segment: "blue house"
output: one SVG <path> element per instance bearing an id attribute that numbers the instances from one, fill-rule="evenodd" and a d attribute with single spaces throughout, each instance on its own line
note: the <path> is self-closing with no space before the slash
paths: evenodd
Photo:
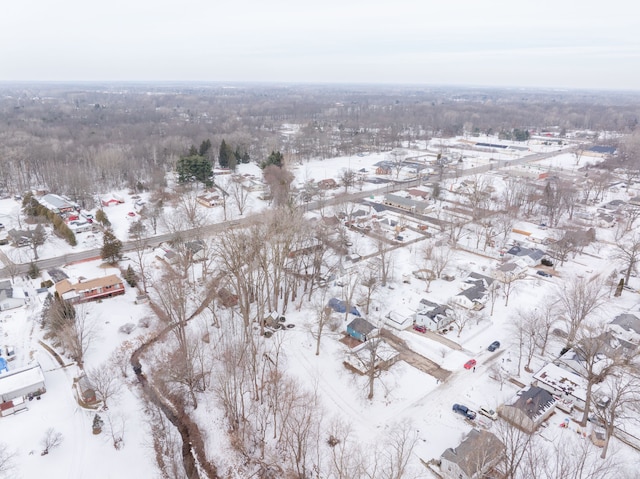
<path id="1" fill-rule="evenodd" d="M 362 342 L 366 342 L 370 337 L 375 336 L 377 332 L 377 328 L 363 318 L 357 316 L 352 322 L 348 324 L 347 329 L 348 335 Z"/>

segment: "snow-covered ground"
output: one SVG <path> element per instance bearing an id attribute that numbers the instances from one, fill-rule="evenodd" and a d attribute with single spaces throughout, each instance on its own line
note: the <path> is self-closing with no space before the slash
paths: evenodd
<path id="1" fill-rule="evenodd" d="M 518 349 L 512 339 L 511 321 L 519 309 L 533 309 L 563 285 L 563 278 L 597 272 L 607 276 L 613 267 L 614 244 L 602 242 L 567 262 L 552 278 L 541 278 L 530 268 L 526 278 L 518 282 L 506 308 L 503 297 L 497 299 L 492 316 L 488 307 L 459 334 L 454 329 L 445 336 L 461 346 L 455 350 L 411 330 L 397 333 L 413 350 L 453 373 L 444 383 L 403 362 L 396 363 L 376 383 L 374 400 L 366 400 L 366 379 L 349 372 L 342 364 L 348 347 L 338 341 L 342 331 L 324 334 L 319 357 L 315 355 L 314 320 L 316 312 L 306 300 L 289 307 L 286 320 L 297 327 L 277 332 L 283 342 L 283 367 L 304 384 L 317 387 L 325 414 L 324 428 L 334 416 L 352 424 L 356 436 L 369 444 L 383 437 L 391 425 L 409 419 L 419 438 L 411 463 L 423 477 L 429 477 L 417 460 L 437 459 L 446 448 L 456 446 L 471 426 L 451 410 L 452 403 L 462 403 L 474 409 L 482 405 L 495 409 L 519 389 L 511 382 L 500 383 L 490 377 L 489 369 L 494 363 L 526 385 L 531 375 L 517 369 Z M 0 439 L 14 454 L 15 469 L 7 478 L 28 479 L 45 475 L 50 479 L 156 477 L 155 458 L 136 383 L 131 374 L 122 380 L 126 388 L 101 416 L 123 431 L 124 447 L 116 451 L 111 442 L 107 425 L 100 435 L 93 435 L 91 428 L 94 412 L 80 407 L 73 395 L 72 384 L 79 371 L 68 359 L 64 368 L 37 342 L 43 337 L 38 322 L 44 294 L 35 293 L 41 280 L 16 279 L 16 284 L 29 292 L 30 302 L 23 308 L 0 312 L 3 342 L 16 346 L 17 358 L 11 365 L 12 369 L 37 360 L 44 370 L 47 390 L 42 399 L 29 402 L 27 411 L 0 420 Z M 427 294 L 425 282 L 415 278 L 412 272 L 423 267 L 420 241 L 393 250 L 391 282 L 374 293 L 369 320 L 380 321 L 392 310 L 414 310 L 423 296 L 443 304 L 459 291 L 460 281 L 471 272 L 486 274 L 499 263 L 490 256 L 457 250 L 449 265 L 456 274 L 455 281 L 434 280 Z M 126 342 L 134 342 L 154 328 L 155 318 L 148 305 L 135 304 L 136 291 L 126 286 L 126 295 L 83 306 L 98 334 L 86 356 L 86 369 L 111 361 L 111 354 Z M 298 182 L 338 177 L 342 168 L 375 170 L 375 162 L 389 159 L 385 153 L 304 163 L 294 169 Z M 124 192 L 118 192 L 125 197 L 125 204 L 104 208 L 118 237 L 126 239 L 129 226 L 138 216 L 129 216 L 134 200 Z M 92 278 L 118 272 L 94 260 L 63 267 L 70 278 Z M 603 322 L 621 312 L 638 311 L 639 294 L 625 290 L 620 298 L 610 301 L 601 318 Z M 213 401 L 205 402 L 195 412 L 200 424 L 212 431 L 224 431 L 224 423 Z M 0 220 L 7 229 L 18 226 L 19 203 L 12 199 L 0 200 Z M 226 453 L 224 436 L 207 435 L 207 448 L 220 466 L 234 456 Z M 351 251 L 364 256 L 375 251 L 371 238 L 350 230 Z M 62 445 L 42 457 L 40 441 L 49 427 L 63 435 Z M 73 249 L 53 237 L 40 251 L 40 258 L 59 256 Z M 637 453 L 613 439 L 611 449 L 631 468 L 637 461 Z M 101 245 L 101 234 L 81 233 L 75 251 Z M 1 247 L 9 259 L 30 261 L 30 250 Z M 545 161 L 545 167 L 575 163 L 575 156 L 562 154 Z M 150 318 L 150 327 L 137 326 L 130 335 L 118 331 L 122 325 Z M 202 209 L 212 222 L 222 221 L 222 208 Z M 255 196 L 246 215 L 259 211 L 268 205 Z M 325 295 L 340 297 L 343 288 L 331 282 Z M 150 252 L 150 273 L 157 276 L 162 268 Z M 611 241 L 611 230 L 597 229 L 597 238 Z M 503 346 L 495 353 L 487 352 L 486 347 L 497 339 Z M 471 358 L 478 360 L 475 370 L 465 370 L 462 365 Z M 530 142 L 532 152 L 543 152 L 550 147 Z M 548 427 L 544 435 L 566 434 L 558 428 Z M 468 235 L 460 241 L 471 248 L 476 241 Z M 472 153 L 481 161 L 497 153 Z M 544 364 L 543 358 L 533 357 L 534 370 Z M 516 158 L 525 153 L 514 151 L 499 154 Z M 557 355 L 563 344 L 556 342 L 550 346 Z M 558 414 L 550 420 L 551 427 L 562 421 Z M 444 141 L 429 146 L 433 152 L 444 145 Z M 229 206 L 228 220 L 239 215 Z M 253 165 L 239 165 L 248 171 L 255 173 Z M 176 209 L 167 205 L 166 215 L 172 215 Z M 363 188 L 374 188 L 380 185 L 364 183 Z M 601 452 L 593 446 L 593 455 Z"/>

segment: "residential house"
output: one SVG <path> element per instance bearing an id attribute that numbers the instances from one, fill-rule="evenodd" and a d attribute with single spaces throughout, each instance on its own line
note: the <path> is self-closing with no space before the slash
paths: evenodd
<path id="1" fill-rule="evenodd" d="M 27 300 L 27 295 L 23 289 L 12 285 L 10 280 L 6 280 L 4 281 L 0 281 L 0 311 L 3 311 L 20 307 L 26 304 Z"/>
<path id="2" fill-rule="evenodd" d="M 501 282 L 506 282 L 510 281 L 515 278 L 523 278 L 526 276 L 528 268 L 526 261 L 519 259 L 514 261 L 509 261 L 498 266 L 492 273 L 494 278 Z"/>
<path id="3" fill-rule="evenodd" d="M 56 214 L 61 214 L 70 212 L 78 210 L 77 205 L 76 205 L 58 195 L 54 194 L 46 194 L 38 199 L 38 202 L 43 206 L 51 211 Z"/>
<path id="4" fill-rule="evenodd" d="M 190 242 L 185 242 L 184 246 L 188 255 L 192 262 L 197 262 L 205 260 L 207 256 L 205 245 L 205 242 L 201 240 L 195 240 Z"/>
<path id="5" fill-rule="evenodd" d="M 386 370 L 400 359 L 400 355 L 397 350 L 381 339 L 374 343 L 370 342 L 361 344 L 351 349 L 345 358 L 344 363 L 361 374 L 366 375 L 370 373 L 372 368 L 375 370 Z"/>
<path id="6" fill-rule="evenodd" d="M 501 461 L 504 455 L 505 450 L 505 446 L 495 435 L 488 431 L 482 430 L 472 429 L 461 443 L 455 448 L 449 448 L 444 451 L 440 458 L 440 470 L 441 474 L 444 479 L 480 479 Z"/>
<path id="7" fill-rule="evenodd" d="M 70 221 L 67 226 L 76 234 L 84 232 L 89 232 L 93 230 L 94 226 L 93 224 L 87 221 Z"/>
<path id="8" fill-rule="evenodd" d="M 72 284 L 67 278 L 55 284 L 56 293 L 63 299 L 76 303 L 84 302 L 106 298 L 124 294 L 125 290 L 123 280 L 115 275 L 101 277 L 88 280 L 80 280 L 77 284 Z"/>
<path id="9" fill-rule="evenodd" d="M 574 406 L 582 409 L 585 407 L 586 395 L 586 380 L 575 372 L 564 369 L 553 363 L 549 363 L 534 374 L 532 384 L 542 388 L 555 395 L 558 402 L 557 407 L 560 409 L 570 409 Z"/>
<path id="10" fill-rule="evenodd" d="M 5 373 L 0 374 L 0 402 L 5 402 L 31 395 L 39 395 L 46 392 L 44 374 L 39 364 L 34 364 Z"/>
<path id="11" fill-rule="evenodd" d="M 347 334 L 352 337 L 362 342 L 365 342 L 372 337 L 376 336 L 378 333 L 378 329 L 362 317 L 357 317 L 347 325 Z"/>
<path id="12" fill-rule="evenodd" d="M 33 232 L 33 230 L 17 230 L 13 228 L 7 232 L 7 235 L 12 244 L 13 245 L 19 247 L 28 246 L 31 244 L 31 240 Z"/>
<path id="13" fill-rule="evenodd" d="M 531 249 L 527 248 L 517 245 L 510 248 L 505 254 L 510 255 L 519 260 L 523 260 L 528 266 L 532 267 L 538 265 L 545 256 L 545 252 L 539 249 L 535 248 Z"/>
<path id="14" fill-rule="evenodd" d="M 197 202 L 202 205 L 206 207 L 213 207 L 223 205 L 224 199 L 220 194 L 216 193 L 208 193 L 201 195 L 197 196 Z"/>
<path id="15" fill-rule="evenodd" d="M 587 369 L 583 351 L 590 351 L 595 353 L 596 362 L 593 367 L 597 370 L 598 366 L 597 362 L 602 361 L 604 365 L 611 359 L 629 357 L 634 354 L 638 347 L 638 345 L 620 338 L 608 330 L 595 337 L 581 340 L 576 347 L 572 348 L 567 351 L 554 362 L 563 369 L 574 372 L 580 376 L 586 377 Z M 585 343 L 587 341 L 593 342 L 591 344 Z"/>
<path id="16" fill-rule="evenodd" d="M 178 254 L 169 248 L 167 247 L 159 247 L 155 249 L 155 257 L 160 260 L 164 261 L 170 265 L 174 265 L 178 262 L 180 258 Z"/>
<path id="17" fill-rule="evenodd" d="M 500 416 L 513 425 L 528 433 L 532 433 L 554 412 L 555 406 L 557 401 L 549 391 L 540 387 L 532 385 L 517 392 L 516 396 L 506 403 L 498 407 L 497 411 Z"/>
<path id="18" fill-rule="evenodd" d="M 640 318 L 633 314 L 628 313 L 624 313 L 615 317 L 608 325 L 608 329 L 616 338 L 637 344 L 640 344 Z"/>
<path id="19" fill-rule="evenodd" d="M 472 272 L 462 284 L 463 291 L 454 297 L 452 301 L 462 307 L 469 309 L 479 310 L 483 308 L 487 300 L 488 291 L 494 281 L 493 278 Z"/>
<path id="20" fill-rule="evenodd" d="M 616 225 L 616 219 L 613 215 L 602 212 L 599 212 L 596 218 L 596 220 L 598 227 L 605 228 L 610 228 Z"/>
<path id="21" fill-rule="evenodd" d="M 451 323 L 453 319 L 447 316 L 447 307 L 430 301 L 425 298 L 421 299 L 415 314 L 415 324 L 423 326 L 432 331 L 436 331 L 444 329 Z"/>

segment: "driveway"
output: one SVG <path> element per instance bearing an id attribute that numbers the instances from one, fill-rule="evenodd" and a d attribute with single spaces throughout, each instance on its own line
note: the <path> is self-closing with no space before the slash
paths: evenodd
<path id="1" fill-rule="evenodd" d="M 398 351 L 401 360 L 403 360 L 415 368 L 428 374 L 443 382 L 451 375 L 451 371 L 441 368 L 438 364 L 431 360 L 410 349 L 404 340 L 398 337 L 388 330 L 382 329 L 380 335 L 383 339 L 389 343 L 392 347 Z"/>

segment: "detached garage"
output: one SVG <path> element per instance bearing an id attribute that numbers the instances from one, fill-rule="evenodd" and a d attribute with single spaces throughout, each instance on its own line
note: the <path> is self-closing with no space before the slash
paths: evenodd
<path id="1" fill-rule="evenodd" d="M 22 398 L 29 395 L 39 395 L 46 392 L 44 376 L 43 372 L 39 364 L 30 366 L 7 373 L 0 374 L 0 401 L 2 403 L 14 400 L 16 398 Z"/>

